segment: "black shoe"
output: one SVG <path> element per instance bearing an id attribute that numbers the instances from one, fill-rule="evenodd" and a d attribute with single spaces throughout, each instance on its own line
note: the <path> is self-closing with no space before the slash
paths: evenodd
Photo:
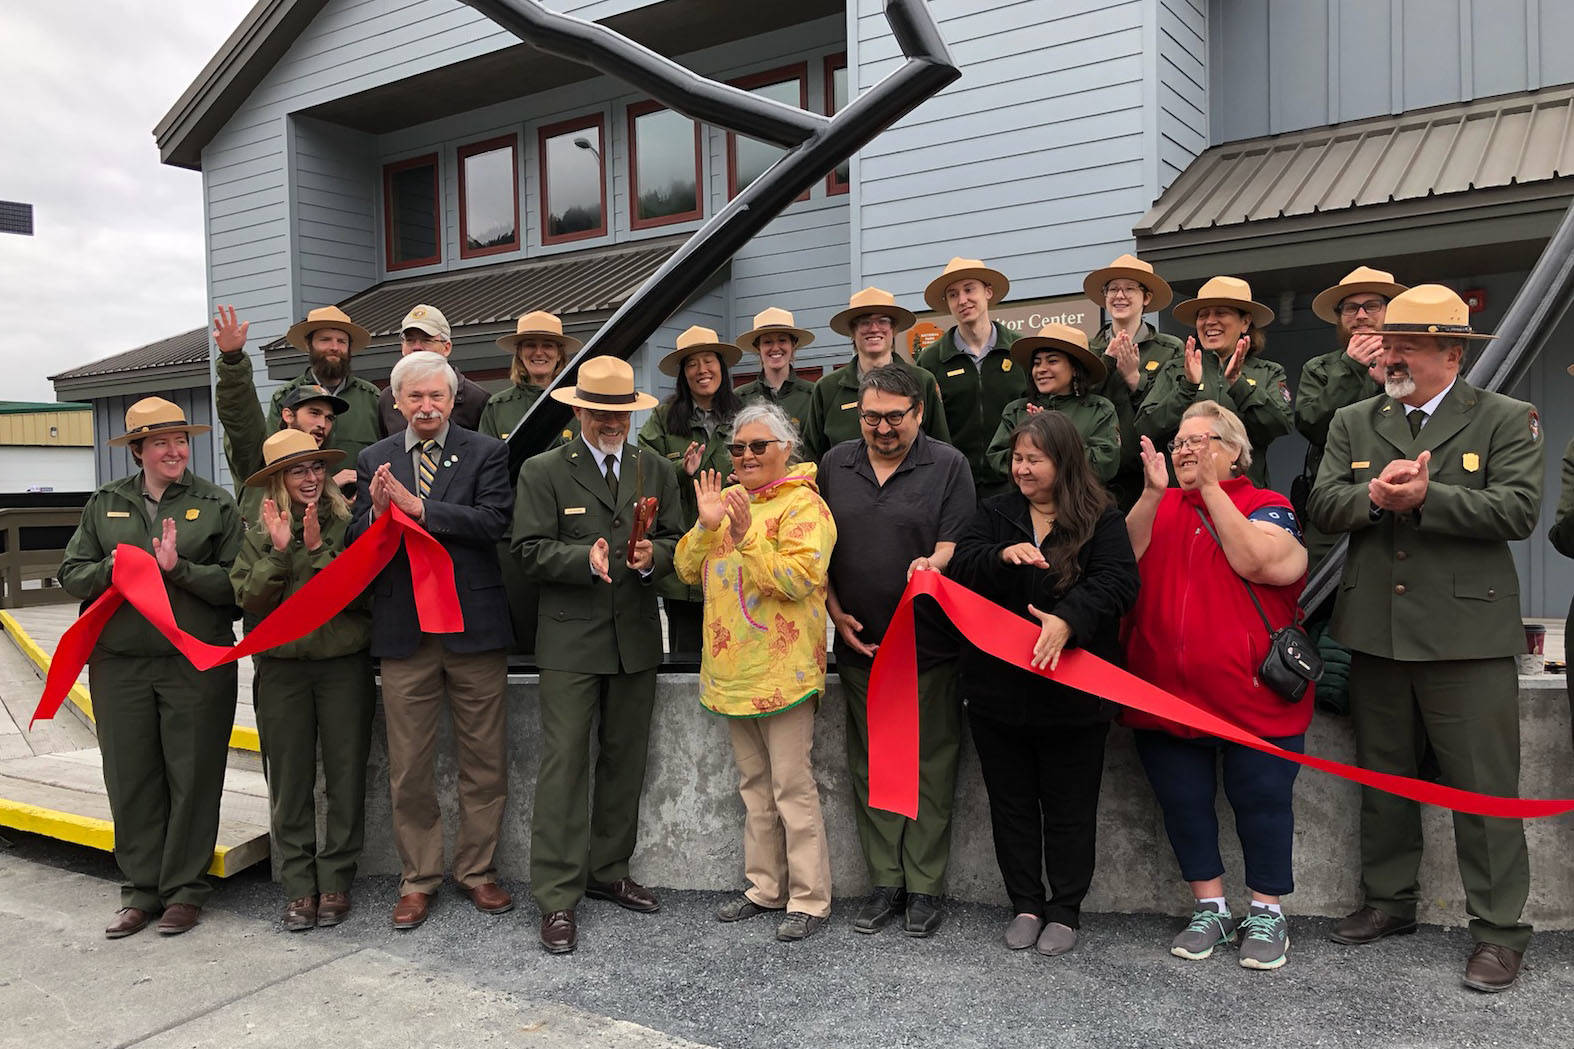
<path id="1" fill-rule="evenodd" d="M 853 928 L 857 933 L 872 934 L 877 932 L 891 921 L 905 904 L 907 895 L 904 888 L 887 886 L 875 886 L 853 922 Z"/>
<path id="2" fill-rule="evenodd" d="M 908 894 L 903 930 L 906 935 L 917 938 L 929 937 L 938 929 L 944 918 L 943 903 L 941 897 L 919 893 Z"/>

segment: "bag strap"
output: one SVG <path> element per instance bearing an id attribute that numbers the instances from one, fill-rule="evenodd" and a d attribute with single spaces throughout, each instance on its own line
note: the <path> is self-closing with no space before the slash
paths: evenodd
<path id="1" fill-rule="evenodd" d="M 1270 637 L 1274 634 L 1275 630 L 1272 626 L 1250 582 L 1235 572 L 1245 587 Z M 1223 551 L 1223 545 L 1213 525 L 1200 506 L 1192 505 L 1202 522 L 1203 526 Z"/>

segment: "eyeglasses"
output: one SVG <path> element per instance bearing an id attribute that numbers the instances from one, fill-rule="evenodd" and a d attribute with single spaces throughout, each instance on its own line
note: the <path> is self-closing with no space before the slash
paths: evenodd
<path id="1" fill-rule="evenodd" d="M 324 476 L 326 472 L 326 466 L 324 462 L 319 460 L 292 466 L 285 470 L 286 479 L 300 481 L 312 476 Z"/>
<path id="2" fill-rule="evenodd" d="M 1338 308 L 1339 315 L 1346 318 L 1353 318 L 1363 312 L 1370 316 L 1375 316 L 1384 310 L 1386 303 L 1382 301 L 1368 301 L 1359 303 L 1349 302 L 1342 302 Z"/>
<path id="3" fill-rule="evenodd" d="M 872 428 L 878 429 L 882 422 L 894 429 L 901 425 L 902 421 L 910 412 L 914 411 L 916 406 L 910 406 L 904 410 L 881 413 L 869 411 L 860 412 L 860 417 L 863 423 Z"/>
<path id="4" fill-rule="evenodd" d="M 1178 438 L 1170 442 L 1169 447 L 1173 454 L 1183 449 L 1200 451 L 1208 447 L 1210 441 L 1218 441 L 1222 442 L 1222 438 L 1216 434 L 1209 434 L 1205 435 L 1195 435 L 1182 439 Z"/>
<path id="5" fill-rule="evenodd" d="M 759 439 L 746 442 L 730 443 L 725 446 L 731 457 L 736 458 L 741 458 L 746 450 L 756 457 L 762 456 L 771 445 L 785 443 L 779 439 Z"/>
<path id="6" fill-rule="evenodd" d="M 1106 295 L 1120 294 L 1130 297 L 1138 297 L 1144 293 L 1146 289 L 1141 285 L 1133 282 L 1112 282 L 1105 285 L 1103 289 Z"/>

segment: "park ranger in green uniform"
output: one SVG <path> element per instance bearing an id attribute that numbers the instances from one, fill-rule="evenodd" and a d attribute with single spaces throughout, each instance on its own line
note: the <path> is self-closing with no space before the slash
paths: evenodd
<path id="1" fill-rule="evenodd" d="M 1517 655 L 1525 649 L 1516 569 L 1508 543 L 1533 534 L 1541 502 L 1544 450 L 1538 412 L 1525 402 L 1472 387 L 1459 376 L 1469 340 L 1490 338 L 1471 331 L 1467 305 L 1448 288 L 1430 283 L 1412 288 L 1389 302 L 1383 329 L 1384 393 L 1336 412 L 1309 507 L 1312 519 L 1328 533 L 1350 533 L 1349 553 L 1330 631 L 1353 652 L 1350 685 L 1358 764 L 1370 770 L 1414 777 L 1423 744 L 1430 743 L 1448 786 L 1500 796 L 1518 795 L 1520 758 Z M 1515 982 L 1532 930 L 1521 918 L 1530 885 L 1528 853 L 1521 821 L 1454 813 L 1454 837 L 1475 947 L 1465 967 L 1465 985 L 1484 991 L 1501 991 Z M 1334 940 L 1360 945 L 1415 928 L 1423 831 L 1418 803 L 1363 787 L 1360 841 L 1364 906 L 1335 925 Z"/>
<path id="2" fill-rule="evenodd" d="M 1144 481 L 1135 421 L 1136 410 L 1146 396 L 1160 367 L 1183 354 L 1183 344 L 1175 336 L 1158 332 L 1156 328 L 1143 320 L 1145 314 L 1162 312 L 1173 299 L 1172 289 L 1147 262 L 1127 253 L 1085 276 L 1083 288 L 1088 299 L 1101 306 L 1107 321 L 1089 341 L 1089 349 L 1105 357 L 1106 377 L 1091 388 L 1091 392 L 1107 399 L 1115 409 L 1119 426 L 1120 464 L 1109 487 L 1122 511 L 1129 509 L 1141 495 Z"/>
<path id="3" fill-rule="evenodd" d="M 989 466 L 986 453 L 1005 407 L 1031 393 L 1023 366 L 1010 352 L 1018 334 L 990 318 L 990 304 L 1004 300 L 1011 284 L 1004 274 L 987 266 L 981 259 L 952 258 L 942 273 L 928 284 L 924 297 L 931 310 L 940 313 L 949 312 L 956 324 L 918 354 L 916 364 L 936 377 L 952 445 L 968 459 L 979 501 L 1004 489 L 1008 480 Z"/>
<path id="4" fill-rule="evenodd" d="M 1101 481 L 1107 484 L 1114 475 L 1121 459 L 1120 433 L 1115 407 L 1103 397 L 1087 392 L 1105 378 L 1105 360 L 1091 351 L 1084 331 L 1064 324 L 1054 323 L 1042 327 L 1037 334 L 1017 340 L 1010 349 L 1018 368 L 1030 377 L 1035 393 L 1007 404 L 986 454 L 993 479 L 1009 480 L 1014 430 L 1030 415 L 1040 411 L 1057 411 L 1067 416 L 1083 439 L 1089 463 Z"/>
<path id="5" fill-rule="evenodd" d="M 308 367 L 302 375 L 275 391 L 272 398 L 266 431 L 271 433 L 281 428 L 283 403 L 295 387 L 305 384 L 317 385 L 349 404 L 347 418 L 338 423 L 323 446 L 343 450 L 349 463 L 355 463 L 361 451 L 381 438 L 378 426 L 379 391 L 375 385 L 351 373 L 351 356 L 369 344 L 370 332 L 354 323 L 336 306 L 311 310 L 305 320 L 294 325 L 286 332 L 286 341 L 308 354 Z"/>
<path id="6" fill-rule="evenodd" d="M 541 754 L 532 821 L 530 884 L 541 913 L 540 940 L 547 952 L 567 953 L 577 946 L 576 908 L 583 895 L 610 900 L 633 911 L 657 911 L 657 898 L 630 877 L 629 859 L 635 847 L 657 673 L 662 654 L 655 585 L 673 569 L 673 555 L 683 529 L 676 471 L 666 459 L 628 443 L 630 413 L 655 407 L 656 399 L 635 390 L 632 368 L 619 358 L 598 355 L 578 368 L 575 388 L 554 390 L 550 396 L 573 407 L 582 429 L 579 438 L 527 460 L 519 473 L 512 537 L 514 551 L 541 589 L 536 659 L 540 669 Z M 636 494 L 659 499 L 658 516 L 629 562 L 627 556 Z M 590 812 L 589 739 L 599 717 L 599 751 L 594 774 L 594 818 Z"/>
<path id="7" fill-rule="evenodd" d="M 128 602 L 107 621 L 89 660 L 89 675 L 105 783 L 114 822 L 115 857 L 124 876 L 120 908 L 105 934 L 114 940 L 137 932 L 161 909 L 158 931 L 169 936 L 194 928 L 210 889 L 206 878 L 218 832 L 220 801 L 236 704 L 237 669 L 232 662 L 205 672 L 196 668 Z M 243 539 L 240 519 L 229 493 L 189 471 L 190 438 L 211 428 L 188 423 L 180 406 L 153 396 L 126 409 L 125 432 L 108 443 L 130 448 L 139 471 L 103 485 L 87 502 L 58 573 L 63 589 L 87 605 L 110 588 L 116 546 L 126 544 L 151 551 L 160 566 L 177 626 L 207 644 L 233 645 L 234 598 L 228 575 Z"/>
<path id="8" fill-rule="evenodd" d="M 796 326 L 792 312 L 776 307 L 769 307 L 755 315 L 752 329 L 743 333 L 735 342 L 743 349 L 753 348 L 761 356 L 761 376 L 736 390 L 740 399 L 745 404 L 754 400 L 765 400 L 781 408 L 797 428 L 801 437 L 812 399 L 814 383 L 797 376 L 793 368 L 796 351 L 814 341 L 814 333 Z"/>
<path id="9" fill-rule="evenodd" d="M 1177 304 L 1172 312 L 1177 322 L 1196 326 L 1196 334 L 1188 338 L 1181 357 L 1158 367 L 1151 387 L 1136 414 L 1137 434 L 1149 437 L 1156 448 L 1166 448 L 1177 432 L 1185 410 L 1200 400 L 1212 400 L 1231 408 L 1244 425 L 1253 450 L 1247 475 L 1257 487 L 1268 487 L 1266 450 L 1273 440 L 1290 432 L 1292 421 L 1292 396 L 1283 367 L 1261 357 L 1265 341 L 1262 330 L 1275 318 L 1272 309 L 1252 300 L 1250 284 L 1240 278 L 1219 275 L 1204 283 L 1196 298 Z"/>
<path id="10" fill-rule="evenodd" d="M 835 444 L 862 437 L 858 408 L 858 391 L 861 376 L 874 368 L 893 363 L 911 371 L 922 388 L 923 430 L 927 435 L 949 443 L 950 435 L 935 376 L 895 353 L 895 337 L 915 324 L 915 314 L 895 304 L 894 296 L 880 288 L 868 287 L 850 297 L 849 308 L 834 315 L 828 323 L 834 332 L 851 337 L 856 353 L 854 360 L 820 379 L 814 387 L 809 414 L 804 426 L 805 459 L 816 461 Z"/>

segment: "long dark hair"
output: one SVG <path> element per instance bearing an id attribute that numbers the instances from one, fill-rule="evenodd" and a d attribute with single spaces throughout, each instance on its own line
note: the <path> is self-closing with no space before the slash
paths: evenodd
<path id="1" fill-rule="evenodd" d="M 686 357 L 679 365 L 675 391 L 667 400 L 666 427 L 668 433 L 678 436 L 684 436 L 691 433 L 696 412 L 696 408 L 683 365 L 687 361 Z M 726 361 L 720 353 L 715 353 L 720 369 L 719 387 L 712 400 L 712 411 L 722 425 L 729 425 L 742 406 L 741 400 L 735 393 Z"/>
<path id="2" fill-rule="evenodd" d="M 1056 506 L 1056 519 L 1043 550 L 1049 569 L 1056 579 L 1056 593 L 1064 593 L 1080 577 L 1079 553 L 1091 538 L 1098 520 L 1110 502 L 1110 496 L 1091 470 L 1082 437 L 1067 416 L 1057 411 L 1042 411 L 1030 415 L 1012 431 L 1010 446 L 1014 452 L 1019 441 L 1027 440 L 1054 464 L 1056 475 L 1052 488 Z"/>

